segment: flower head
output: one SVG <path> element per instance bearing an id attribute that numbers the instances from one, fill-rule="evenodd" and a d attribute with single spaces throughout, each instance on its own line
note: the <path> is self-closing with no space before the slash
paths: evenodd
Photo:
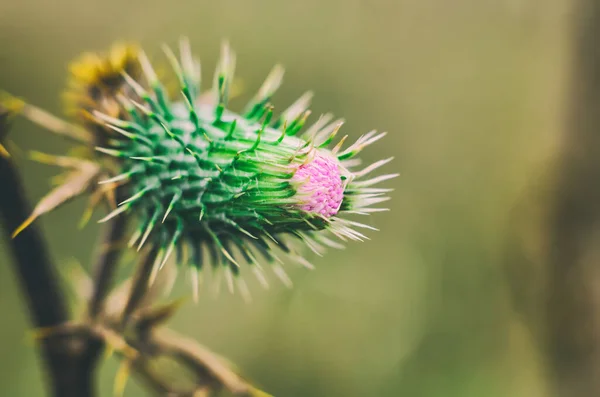
<path id="1" fill-rule="evenodd" d="M 330 218 L 338 213 L 344 198 L 344 179 L 341 172 L 342 167 L 339 161 L 333 156 L 323 153 L 317 153 L 315 157 L 306 163 L 299 166 L 291 180 L 297 183 L 297 196 L 306 198 L 301 201 L 300 208 L 310 214 L 319 215 L 326 218 Z"/>
<path id="2" fill-rule="evenodd" d="M 125 95 L 130 97 L 133 93 L 125 81 L 124 73 L 138 80 L 141 76 L 141 70 L 138 57 L 141 49 L 136 45 L 124 43 L 116 43 L 105 53 L 86 52 L 70 63 L 69 68 L 70 73 L 64 98 L 67 112 L 74 116 L 90 130 L 94 131 L 94 137 L 97 143 L 104 143 L 112 131 L 104 129 L 95 121 L 92 115 L 93 111 L 100 111 L 113 117 L 126 117 L 118 100 L 119 96 Z"/>
<path id="3" fill-rule="evenodd" d="M 101 223 L 117 216 L 134 216 L 138 222 L 129 244 L 139 249 L 147 243 L 156 244 L 161 248 L 156 267 L 157 272 L 175 251 L 178 262 L 199 270 L 209 264 L 215 269 L 223 269 L 231 290 L 236 279 L 243 293 L 246 287 L 240 275 L 245 261 L 261 281 L 265 283 L 264 270 L 259 264 L 264 260 L 272 264 L 272 269 L 286 284 L 290 284 L 275 247 L 289 258 L 308 267 L 312 266 L 294 246 L 294 239 L 321 255 L 325 246 L 340 247 L 328 234 L 343 240 L 361 240 L 367 237 L 355 229 L 372 227 L 344 218 L 349 213 L 364 215 L 384 209 L 374 205 L 389 199 L 385 194 L 390 190 L 372 187 L 397 175 L 393 174 L 368 178 L 368 174 L 390 161 L 386 158 L 359 170 L 356 156 L 366 147 L 382 138 L 386 133 L 369 132 L 343 150 L 344 137 L 331 149 L 343 120 L 332 121 L 332 115 L 324 115 L 305 130 L 311 93 L 306 94 L 276 117 L 270 102 L 282 79 L 283 69 L 277 65 L 243 112 L 237 113 L 227 109 L 235 64 L 235 55 L 224 45 L 211 90 L 200 96 L 200 64 L 193 56 L 187 41 L 182 40 L 179 59 L 166 47 L 165 53 L 177 76 L 181 91 L 180 98 L 170 98 L 143 51 L 120 51 L 121 56 L 103 58 L 91 55 L 82 65 L 95 65 L 91 74 L 87 67 L 76 67 L 73 71 L 75 92 L 93 100 L 76 102 L 77 106 L 93 117 L 96 150 L 109 177 L 99 182 L 100 186 L 113 186 L 123 198 Z M 103 87 L 99 96 L 90 94 L 90 87 Z"/>

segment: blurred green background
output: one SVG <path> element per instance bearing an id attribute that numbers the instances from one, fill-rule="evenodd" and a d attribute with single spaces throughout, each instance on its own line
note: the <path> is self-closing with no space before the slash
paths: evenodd
<path id="1" fill-rule="evenodd" d="M 237 74 L 246 90 L 231 106 L 240 109 L 277 61 L 287 67 L 284 84 L 274 101 L 282 109 L 307 89 L 315 90 L 312 121 L 327 110 L 348 120 L 342 130 L 353 138 L 374 128 L 390 134 L 363 154 L 368 162 L 392 156 L 396 159 L 384 171 L 402 173 L 393 183 L 390 213 L 375 214 L 370 222 L 382 231 L 370 234 L 371 242 L 349 244 L 345 251 L 330 251 L 324 258 L 310 257 L 317 270 L 291 269 L 295 287 L 291 291 L 277 285 L 265 292 L 253 284 L 253 304 L 244 304 L 239 297 L 222 294 L 217 300 L 205 294 L 198 305 L 186 304 L 172 325 L 235 362 L 245 374 L 275 396 L 537 397 L 546 395 L 546 379 L 536 338 L 523 318 L 504 262 L 512 250 L 514 214 L 533 192 L 531 186 L 542 180 L 559 147 L 567 71 L 570 63 L 569 0 L 438 0 L 172 1 L 129 1 L 21 0 L 0 2 L 0 87 L 54 113 L 61 113 L 60 91 L 65 87 L 67 62 L 85 50 L 105 50 L 115 39 L 139 40 L 153 59 L 160 58 L 160 43 L 174 45 L 179 37 L 186 34 L 203 63 L 203 78 L 211 79 L 221 40 L 227 37 L 237 54 Z M 41 375 L 33 344 L 24 335 L 30 327 L 24 304 L 7 264 L 6 246 L 0 244 L 0 310 L 0 395 L 5 396 L 36 396 L 42 393 Z M 98 229 L 94 222 L 81 231 L 76 227 L 86 202 L 79 200 L 48 215 L 38 222 L 47 236 L 55 260 L 89 263 Z M 69 145 L 27 122 L 18 121 L 11 137 L 19 148 L 63 154 Z M 31 199 L 37 200 L 49 189 L 49 179 L 60 170 L 29 161 L 24 154 L 15 153 Z M 102 369 L 102 396 L 110 396 L 116 363 L 110 360 Z M 129 382 L 125 396 L 147 395 L 135 382 Z M 180 296 L 188 292 L 182 285 L 174 293 Z"/>

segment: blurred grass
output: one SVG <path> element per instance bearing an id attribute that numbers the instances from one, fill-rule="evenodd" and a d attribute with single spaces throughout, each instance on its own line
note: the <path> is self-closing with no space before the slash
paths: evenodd
<path id="1" fill-rule="evenodd" d="M 382 231 L 371 234 L 372 240 L 313 260 L 317 271 L 293 270 L 294 290 L 277 287 L 265 292 L 253 287 L 254 303 L 247 307 L 238 297 L 204 298 L 198 306 L 187 305 L 176 319 L 175 326 L 228 358 L 275 396 L 413 396 L 417 397 L 544 396 L 538 354 L 526 329 L 512 309 L 502 261 L 508 214 L 523 197 L 527 185 L 539 178 L 558 145 L 565 73 L 568 63 L 567 19 L 569 1 L 512 0 L 485 2 L 475 0 L 377 1 L 352 0 L 176 2 L 56 1 L 24 0 L 0 3 L 0 87 L 54 112 L 61 112 L 59 94 L 65 83 L 67 62 L 82 51 L 103 49 L 116 39 L 141 40 L 150 56 L 160 58 L 159 43 L 174 44 L 180 35 L 188 35 L 203 62 L 204 78 L 210 80 L 221 39 L 228 38 L 238 55 L 238 74 L 248 91 L 232 104 L 240 108 L 277 61 L 288 69 L 283 87 L 274 102 L 282 109 L 308 88 L 316 92 L 313 115 L 329 111 L 348 120 L 342 131 L 354 138 L 373 128 L 390 132 L 386 139 L 363 154 L 370 161 L 395 155 L 388 172 L 400 172 L 388 213 L 373 216 L 372 223 Z M 6 314 L 0 332 L 0 393 L 11 396 L 40 395 L 42 389 L 33 347 L 22 340 L 28 324 L 24 307 L 7 266 L 0 266 L 0 309 Z M 87 264 L 98 228 L 93 224 L 80 232 L 76 228 L 84 203 L 78 201 L 41 219 L 56 259 L 75 258 Z M 67 145 L 27 122 L 17 122 L 13 137 L 19 148 L 61 153 Z M 32 199 L 37 199 L 48 190 L 48 180 L 56 171 L 18 157 Z M 116 364 L 108 364 L 102 375 L 103 395 L 109 395 Z M 132 383 L 127 390 L 127 396 L 144 395 L 144 391 Z M 1 244 L 0 262 L 8 261 Z"/>

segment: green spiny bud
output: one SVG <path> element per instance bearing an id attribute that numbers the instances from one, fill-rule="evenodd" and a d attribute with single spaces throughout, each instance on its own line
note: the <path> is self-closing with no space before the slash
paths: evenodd
<path id="1" fill-rule="evenodd" d="M 246 293 L 246 287 L 240 275 L 242 260 L 248 264 L 262 283 L 266 284 L 260 257 L 271 264 L 275 274 L 286 284 L 292 284 L 281 266 L 283 262 L 272 248 L 278 247 L 286 256 L 307 267 L 313 266 L 294 249 L 293 240 L 298 240 L 321 256 L 326 246 L 341 248 L 340 244 L 327 236 L 332 235 L 344 241 L 366 239 L 356 228 L 373 228 L 344 218 L 344 213 L 364 215 L 386 209 L 373 206 L 386 200 L 389 190 L 372 187 L 397 175 L 393 174 L 368 177 L 371 173 L 392 159 L 382 160 L 358 170 L 356 156 L 367 146 L 381 139 L 386 133 L 369 132 L 343 150 L 344 136 L 334 147 L 330 148 L 342 124 L 341 120 L 332 121 L 332 115 L 324 115 L 302 133 L 310 113 L 307 109 L 312 94 L 307 93 L 276 118 L 270 100 L 282 81 L 283 69 L 277 65 L 242 113 L 236 113 L 228 109 L 228 100 L 235 67 L 235 56 L 224 44 L 209 95 L 201 94 L 200 64 L 192 55 L 188 42 L 182 39 L 179 60 L 169 48 L 164 48 L 165 54 L 177 76 L 181 95 L 179 99 L 170 98 L 145 54 L 138 53 L 139 68 L 128 62 L 118 78 L 114 78 L 114 67 L 108 68 L 111 82 L 118 88 L 110 102 L 97 97 L 84 111 L 91 114 L 97 128 L 93 128 L 100 155 L 115 158 L 109 164 L 118 171 L 99 184 L 117 184 L 125 198 L 101 222 L 117 216 L 135 215 L 137 226 L 129 244 L 139 249 L 147 243 L 157 244 L 160 248 L 156 271 L 176 252 L 177 263 L 190 265 L 195 282 L 200 271 L 208 263 L 215 269 L 223 269 L 231 291 L 236 279 L 242 293 Z M 120 106 L 109 108 L 92 104 L 116 103 Z M 141 70 L 138 76 L 129 75 L 128 70 Z M 126 51 L 128 61 L 134 56 Z"/>

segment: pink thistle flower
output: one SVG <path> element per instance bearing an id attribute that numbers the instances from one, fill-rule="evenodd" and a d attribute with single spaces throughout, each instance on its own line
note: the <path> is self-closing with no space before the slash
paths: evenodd
<path id="1" fill-rule="evenodd" d="M 341 165 L 337 158 L 319 152 L 313 159 L 306 163 L 299 166 L 291 181 L 298 182 L 298 195 L 307 197 L 299 207 L 303 210 L 307 212 L 320 215 L 329 218 L 337 214 L 341 206 L 344 196 L 344 182 L 342 178 Z"/>

